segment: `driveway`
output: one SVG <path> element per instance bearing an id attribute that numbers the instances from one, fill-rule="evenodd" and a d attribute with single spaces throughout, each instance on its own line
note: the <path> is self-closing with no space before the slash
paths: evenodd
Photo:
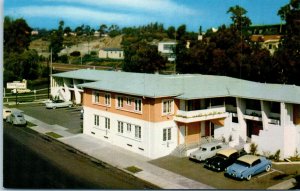
<path id="1" fill-rule="evenodd" d="M 77 106 L 70 108 L 69 108 L 46 109 L 45 105 L 43 104 L 21 104 L 16 107 L 17 108 L 23 111 L 24 111 L 25 114 L 33 117 L 39 120 L 49 124 L 51 125 L 55 125 L 55 124 L 68 128 L 68 132 L 76 134 L 77 133 L 82 133 L 82 119 L 80 119 L 80 115 L 81 107 Z M 11 108 L 16 106 L 10 106 Z"/>

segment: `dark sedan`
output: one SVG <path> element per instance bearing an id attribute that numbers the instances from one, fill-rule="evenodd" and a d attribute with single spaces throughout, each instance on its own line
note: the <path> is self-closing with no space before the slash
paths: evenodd
<path id="1" fill-rule="evenodd" d="M 239 154 L 237 150 L 236 149 L 228 148 L 229 149 L 224 149 L 217 152 L 217 154 L 213 157 L 206 160 L 204 166 L 205 167 L 212 170 L 219 171 L 224 171 L 224 169 L 232 164 L 236 161 L 239 156 Z"/>

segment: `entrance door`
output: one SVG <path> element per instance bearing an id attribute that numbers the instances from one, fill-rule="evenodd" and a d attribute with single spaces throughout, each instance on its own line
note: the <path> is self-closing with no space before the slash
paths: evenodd
<path id="1" fill-rule="evenodd" d="M 179 140 L 179 144 L 184 144 L 185 142 L 185 132 L 186 134 L 185 130 L 185 126 L 180 126 Z"/>

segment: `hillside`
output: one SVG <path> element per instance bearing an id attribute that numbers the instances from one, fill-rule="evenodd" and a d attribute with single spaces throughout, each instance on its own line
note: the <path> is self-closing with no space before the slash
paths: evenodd
<path id="1" fill-rule="evenodd" d="M 100 38 L 94 37 L 89 37 L 85 36 L 81 37 L 65 37 L 64 39 L 64 43 L 66 48 L 61 51 L 60 54 L 61 55 L 65 54 L 69 54 L 74 51 L 80 51 L 82 56 L 83 55 L 90 53 L 93 51 L 97 53 L 100 49 L 105 48 L 121 48 L 121 44 L 123 35 L 120 35 L 113 38 L 109 37 L 110 36 Z M 49 51 L 48 49 L 50 42 L 46 40 L 40 39 L 38 39 L 31 42 L 29 49 L 34 49 L 41 55 L 45 57 L 49 57 Z"/>

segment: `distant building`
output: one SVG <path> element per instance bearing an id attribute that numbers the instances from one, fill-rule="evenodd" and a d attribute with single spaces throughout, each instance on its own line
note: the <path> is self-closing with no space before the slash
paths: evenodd
<path id="1" fill-rule="evenodd" d="M 124 51 L 122 49 L 118 48 L 104 48 L 99 51 L 99 58 L 110 59 L 124 59 Z"/>
<path id="2" fill-rule="evenodd" d="M 100 32 L 99 31 L 95 31 L 94 34 L 95 37 L 100 37 Z"/>
<path id="3" fill-rule="evenodd" d="M 169 41 L 167 42 L 159 42 L 158 45 L 158 52 L 162 54 L 161 55 L 168 58 L 168 61 L 175 61 L 176 56 L 174 52 L 174 50 L 177 44 L 177 42 L 173 41 Z"/>
<path id="4" fill-rule="evenodd" d="M 33 30 L 32 32 L 31 30 L 31 35 L 34 36 L 39 34 L 38 30 Z"/>
<path id="5" fill-rule="evenodd" d="M 264 48 L 270 51 L 271 54 L 273 55 L 276 50 L 277 50 L 280 43 L 281 35 L 252 35 L 251 37 L 251 41 L 257 43 L 258 43 Z"/>

